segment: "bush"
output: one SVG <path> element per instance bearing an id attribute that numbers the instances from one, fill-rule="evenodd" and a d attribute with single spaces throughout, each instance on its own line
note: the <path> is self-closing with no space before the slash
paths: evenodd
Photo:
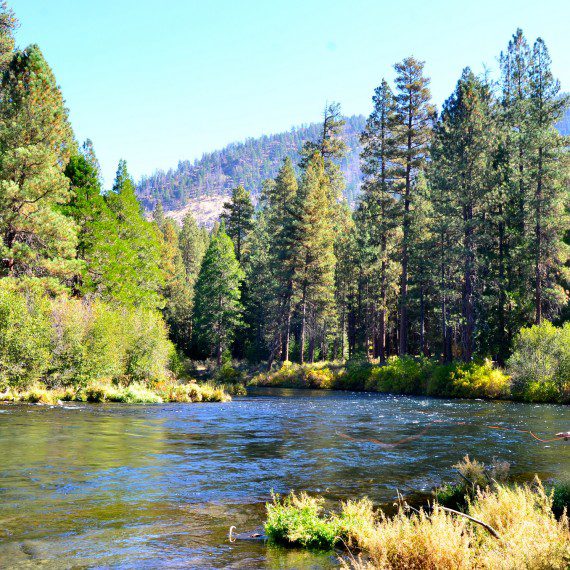
<path id="1" fill-rule="evenodd" d="M 356 545 L 355 536 L 365 534 L 367 529 L 374 523 L 374 515 L 371 502 L 366 498 L 360 501 L 341 503 L 341 509 L 339 513 L 324 514 L 324 499 L 320 497 L 312 497 L 303 492 L 298 495 L 292 492 L 281 500 L 280 495 L 272 494 L 273 502 L 266 505 L 267 515 L 267 520 L 264 526 L 266 534 L 272 541 L 284 544 L 294 544 L 308 548 L 330 550 L 341 541 L 346 545 Z"/>
<path id="2" fill-rule="evenodd" d="M 61 292 L 54 296 L 41 279 L 20 280 L 5 278 L 0 281 L 0 390 L 12 386 L 22 391 L 40 381 L 50 388 L 66 386 L 84 387 L 91 381 L 108 378 L 120 380 L 124 383 L 157 381 L 172 376 L 169 368 L 175 354 L 161 313 L 134 307 L 119 307 L 90 299 L 71 299 Z M 137 399 L 133 392 L 130 399 Z"/>
<path id="3" fill-rule="evenodd" d="M 547 321 L 543 324 L 521 329 L 514 342 L 513 352 L 507 363 L 507 368 L 513 379 L 513 392 L 517 397 L 534 402 L 557 401 L 563 403 L 570 403 L 570 322 L 565 323 L 562 327 L 556 327 Z"/>
<path id="4" fill-rule="evenodd" d="M 526 569 L 566 569 L 570 563 L 570 542 L 568 518 L 564 515 L 558 521 L 552 511 L 552 500 L 538 482 L 533 486 L 519 486 L 511 487 L 500 484 L 477 492 L 467 506 L 467 514 L 487 524 L 498 533 L 498 539 L 480 525 L 464 517 L 447 512 L 436 503 L 428 512 L 422 509 L 411 513 L 407 505 L 401 505 L 396 515 L 390 519 L 382 513 L 375 514 L 368 500 L 342 504 L 340 514 L 323 512 L 323 499 L 293 493 L 282 500 L 275 496 L 267 506 L 267 521 L 264 526 L 270 540 L 313 548 L 331 548 L 337 544 L 360 548 L 367 560 L 352 558 L 343 565 L 361 569 L 406 570 L 412 568 L 418 570 Z"/>
<path id="5" fill-rule="evenodd" d="M 431 396 L 463 398 L 475 398 L 496 399 L 509 397 L 511 380 L 502 370 L 494 367 L 491 361 L 486 360 L 482 363 L 470 363 L 456 362 L 446 365 L 435 366 L 432 370 L 427 385 L 427 394 Z"/>
<path id="6" fill-rule="evenodd" d="M 367 383 L 367 389 L 370 389 L 381 392 L 387 392 L 403 394 L 419 394 L 423 392 L 422 385 L 422 381 L 424 369 L 429 364 L 425 361 L 419 360 L 409 356 L 403 356 L 401 357 L 390 357 L 384 366 L 377 366 L 372 369 L 370 378 Z"/>
<path id="7" fill-rule="evenodd" d="M 50 357 L 50 335 L 51 331 L 49 302 L 37 288 L 30 288 L 25 291 L 20 291 L 18 282 L 14 279 L 7 278 L 0 280 L 0 390 L 11 386 L 28 387 L 41 378 L 48 368 Z"/>

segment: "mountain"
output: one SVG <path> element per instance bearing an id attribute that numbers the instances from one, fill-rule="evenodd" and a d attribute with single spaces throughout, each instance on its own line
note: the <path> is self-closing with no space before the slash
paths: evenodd
<path id="1" fill-rule="evenodd" d="M 220 150 L 204 154 L 202 158 L 194 161 L 180 161 L 176 169 L 156 172 L 150 176 L 143 177 L 137 185 L 137 194 L 146 210 L 151 211 L 158 200 L 162 201 L 166 214 L 180 222 L 189 210 L 193 211 L 199 223 L 210 226 L 217 220 L 228 195 L 235 186 L 241 184 L 252 193 L 254 199 L 258 196 L 264 180 L 275 177 L 284 157 L 291 156 L 295 165 L 299 158 L 299 151 L 305 141 L 318 139 L 321 125 L 316 123 L 295 128 L 287 132 L 248 139 L 244 142 L 233 143 Z M 365 119 L 361 114 L 345 118 L 344 138 L 347 145 L 347 154 L 340 164 L 346 179 L 345 197 L 352 205 L 358 196 L 361 180 L 359 157 L 361 149 L 359 136 L 365 125 Z M 556 126 L 563 135 L 570 135 L 570 108 Z"/>
<path id="2" fill-rule="evenodd" d="M 322 125 L 316 123 L 295 128 L 288 132 L 247 139 L 245 142 L 233 143 L 221 150 L 204 154 L 202 158 L 194 161 L 180 161 L 176 169 L 157 172 L 141 179 L 137 186 L 137 194 L 145 209 L 152 210 L 157 200 L 161 200 L 166 213 L 178 219 L 190 208 L 195 211 L 200 206 L 208 206 L 197 213 L 199 220 L 209 225 L 217 215 L 209 210 L 220 210 L 224 200 L 235 186 L 241 184 L 253 194 L 254 198 L 258 196 L 264 180 L 275 177 L 285 157 L 290 155 L 296 165 L 304 141 L 317 139 Z M 345 197 L 352 203 L 358 194 L 361 180 L 359 157 L 361 148 L 359 136 L 365 125 L 365 118 L 360 115 L 345 118 L 344 139 L 347 145 L 347 154 L 340 164 L 346 179 Z"/>
<path id="3" fill-rule="evenodd" d="M 570 134 L 570 108 L 566 110 L 565 114 L 562 118 L 557 124 L 556 126 L 559 131 L 562 135 L 569 136 Z"/>

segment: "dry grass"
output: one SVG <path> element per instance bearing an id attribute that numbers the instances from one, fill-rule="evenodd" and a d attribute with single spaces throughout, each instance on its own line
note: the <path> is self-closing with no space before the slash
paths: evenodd
<path id="1" fill-rule="evenodd" d="M 223 388 L 208 384 L 199 384 L 192 382 L 185 384 L 180 384 L 173 382 L 159 382 L 148 385 L 138 382 L 133 382 L 125 386 L 113 382 L 109 379 L 100 379 L 89 382 L 84 386 L 77 389 L 71 388 L 54 388 L 48 389 L 45 385 L 37 383 L 25 390 L 10 388 L 0 393 L 0 402 L 11 402 L 34 403 L 55 405 L 63 401 L 140 403 L 187 402 L 225 402 L 231 400 L 231 396 L 225 392 Z"/>
<path id="2" fill-rule="evenodd" d="M 570 533 L 568 519 L 565 513 L 558 521 L 552 511 L 552 498 L 537 481 L 534 485 L 518 486 L 495 484 L 493 488 L 478 491 L 468 506 L 468 515 L 492 527 L 498 534 L 498 539 L 481 525 L 463 516 L 446 511 L 436 503 L 431 509 L 411 513 L 405 504 L 394 517 L 389 518 L 382 513 L 374 513 L 368 500 L 344 503 L 338 512 L 326 513 L 323 508 L 323 500 L 303 494 L 292 494 L 282 500 L 277 497 L 268 506 L 267 532 L 270 539 L 278 542 L 329 549 L 337 545 L 360 550 L 360 557 L 343 561 L 344 567 L 361 570 L 562 570 L 570 568 Z M 480 467 L 470 462 L 476 472 Z"/>

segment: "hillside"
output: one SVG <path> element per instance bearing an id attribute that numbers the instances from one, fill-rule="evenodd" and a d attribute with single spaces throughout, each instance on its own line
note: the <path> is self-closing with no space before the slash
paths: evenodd
<path id="1" fill-rule="evenodd" d="M 218 217 L 226 197 L 236 185 L 243 184 L 256 198 L 265 179 L 275 177 L 284 157 L 291 156 L 297 162 L 300 149 L 304 141 L 317 139 L 321 125 L 316 123 L 292 129 L 287 132 L 248 139 L 244 142 L 230 144 L 223 149 L 205 154 L 200 160 L 179 162 L 177 168 L 166 171 L 158 171 L 148 177 L 143 177 L 137 185 L 137 193 L 146 210 L 151 210 L 160 198 L 168 215 L 180 222 L 189 210 L 193 211 L 199 223 L 211 226 Z M 359 161 L 360 150 L 359 135 L 365 124 L 365 119 L 362 115 L 347 117 L 344 134 L 348 152 L 341 164 L 347 183 L 344 196 L 353 204 L 358 195 L 361 177 Z M 562 135 L 570 135 L 570 108 L 557 126 Z"/>
<path id="2" fill-rule="evenodd" d="M 180 161 L 177 168 L 166 171 L 158 171 L 147 177 L 143 177 L 137 185 L 137 195 L 147 210 L 152 209 L 157 200 L 161 200 L 166 212 L 177 212 L 189 205 L 196 204 L 205 197 L 211 197 L 210 203 L 223 202 L 219 197 L 228 195 L 236 185 L 242 184 L 256 196 L 259 192 L 264 180 L 275 177 L 283 159 L 287 156 L 291 156 L 294 162 L 298 161 L 299 151 L 305 141 L 317 139 L 321 125 L 316 123 L 292 129 L 292 131 L 248 139 L 244 142 L 230 144 L 224 149 L 204 154 L 202 158 L 193 162 L 189 161 Z M 359 156 L 360 150 L 359 135 L 365 124 L 365 119 L 362 115 L 346 118 L 344 137 L 349 151 L 341 164 L 347 183 L 345 194 L 348 200 L 352 202 L 358 193 L 360 182 Z"/>

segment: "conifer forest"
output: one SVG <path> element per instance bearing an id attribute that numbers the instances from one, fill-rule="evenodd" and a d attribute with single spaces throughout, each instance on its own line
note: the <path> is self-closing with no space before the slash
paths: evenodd
<path id="1" fill-rule="evenodd" d="M 422 54 L 407 55 L 384 69 L 369 70 L 376 85 L 361 115 L 345 116 L 340 103 L 327 101 L 313 124 L 229 146 L 135 180 L 125 159 L 118 162 L 114 180 L 105 183 L 94 142 L 76 137 L 62 88 L 39 45 L 17 46 L 18 18 L 7 2 L 0 4 L 0 455 L 0 567 L 142 567 L 243 568 L 514 569 L 567 568 L 570 560 L 568 456 L 570 379 L 570 99 L 554 73 L 547 43 L 514 27 L 489 72 L 479 73 L 466 66 L 442 106 L 435 102 Z M 204 224 L 188 204 L 217 197 L 224 203 L 213 224 Z M 97 503 L 81 481 L 81 476 L 96 486 Z"/>

